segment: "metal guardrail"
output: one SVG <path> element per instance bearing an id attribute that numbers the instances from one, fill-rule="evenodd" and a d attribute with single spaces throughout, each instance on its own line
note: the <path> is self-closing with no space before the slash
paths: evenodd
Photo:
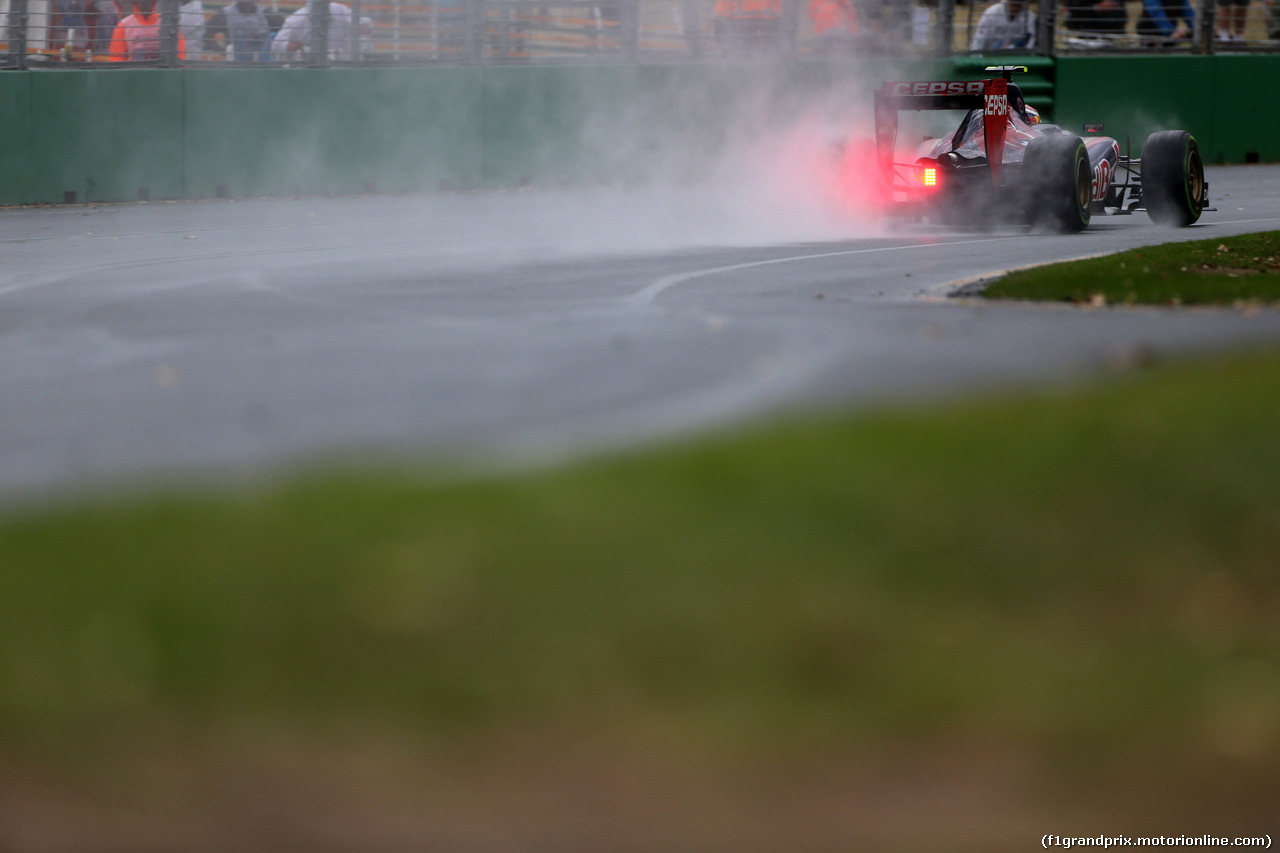
<path id="1" fill-rule="evenodd" d="M 1028 3 L 1023 18 L 995 29 L 1014 38 L 987 38 L 993 28 L 982 23 L 992 8 L 975 0 L 494 0 L 315 0 L 299 7 L 298 0 L 253 0 L 232 24 L 234 4 L 204 6 L 200 0 L 138 0 L 156 6 L 141 48 L 121 56 L 117 26 L 133 12 L 134 0 L 0 0 L 0 68 L 161 66 L 166 67 L 270 65 L 320 67 L 346 65 L 493 64 L 556 62 L 667 62 L 737 57 L 846 55 L 945 56 L 968 53 L 1073 54 L 1160 52 L 1280 51 L 1280 0 L 1246 0 L 1246 6 L 1217 6 L 1217 0 L 1197 0 L 1186 27 L 1166 34 L 1143 10 L 1146 1 L 1168 9 L 1175 21 L 1183 0 L 1040 0 Z M 1018 20 L 1027 26 L 1022 38 L 1017 37 Z"/>

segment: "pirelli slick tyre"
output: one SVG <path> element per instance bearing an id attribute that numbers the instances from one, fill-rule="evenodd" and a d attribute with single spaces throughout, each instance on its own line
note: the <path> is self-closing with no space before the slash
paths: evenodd
<path id="1" fill-rule="evenodd" d="M 1093 187 L 1093 174 L 1086 147 L 1080 138 L 1067 134 L 1053 134 L 1033 139 L 1026 149 L 1022 170 L 1022 181 L 1026 196 L 1026 213 L 1031 224 L 1043 223 L 1057 230 L 1072 232 L 1083 230 L 1090 224 Z"/>
<path id="2" fill-rule="evenodd" d="M 1141 156 L 1142 199 L 1150 218 L 1157 223 L 1177 227 L 1189 226 L 1198 220 L 1205 203 L 1205 186 L 1204 167 L 1196 140 L 1186 131 L 1173 130 L 1153 133 L 1145 141 Z"/>

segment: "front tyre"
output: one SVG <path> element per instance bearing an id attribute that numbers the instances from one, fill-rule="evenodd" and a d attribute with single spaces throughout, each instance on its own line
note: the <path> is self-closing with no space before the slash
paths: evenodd
<path id="1" fill-rule="evenodd" d="M 1068 232 L 1081 231 L 1090 224 L 1092 211 L 1093 174 L 1086 148 L 1081 138 L 1065 134 L 1052 134 L 1033 139 L 1026 149 L 1022 170 L 1022 182 L 1026 194 L 1027 214 L 1032 223 L 1045 222 L 1057 230 Z"/>
<path id="2" fill-rule="evenodd" d="M 1141 156 L 1141 177 L 1143 202 L 1151 219 L 1157 223 L 1177 227 L 1189 226 L 1197 221 L 1205 204 L 1205 188 L 1204 167 L 1196 141 L 1188 132 L 1177 130 L 1154 132 L 1145 141 Z"/>

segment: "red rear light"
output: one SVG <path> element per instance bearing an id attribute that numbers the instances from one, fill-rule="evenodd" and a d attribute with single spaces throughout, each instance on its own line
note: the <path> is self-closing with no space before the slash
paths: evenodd
<path id="1" fill-rule="evenodd" d="M 937 186 L 938 180 L 937 169 L 933 167 L 927 167 L 923 169 L 922 178 L 923 186 L 932 188 Z"/>

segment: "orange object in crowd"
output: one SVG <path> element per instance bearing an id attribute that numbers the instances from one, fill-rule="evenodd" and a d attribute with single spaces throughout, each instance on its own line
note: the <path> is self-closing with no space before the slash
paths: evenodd
<path id="1" fill-rule="evenodd" d="M 781 15 L 782 0 L 717 0 L 714 9 L 714 15 L 720 18 L 734 20 L 761 19 L 778 19 Z"/>
<path id="2" fill-rule="evenodd" d="M 851 0 L 809 0 L 809 13 L 817 36 L 828 32 L 851 34 L 857 33 L 857 15 Z"/>
<path id="3" fill-rule="evenodd" d="M 160 14 L 154 11 L 150 14 L 135 13 L 123 19 L 114 29 L 109 48 L 109 58 L 113 61 L 159 59 L 160 31 Z M 178 59 L 186 59 L 185 40 L 180 31 L 178 37 Z"/>

